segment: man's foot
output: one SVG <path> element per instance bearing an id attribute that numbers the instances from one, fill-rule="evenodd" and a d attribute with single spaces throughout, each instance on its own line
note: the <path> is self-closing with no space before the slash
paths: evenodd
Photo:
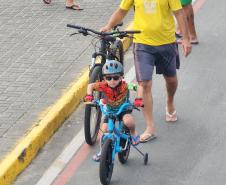
<path id="1" fill-rule="evenodd" d="M 156 137 L 156 135 L 152 133 L 148 133 L 144 132 L 140 137 L 140 143 L 144 143 L 155 139 Z"/>
<path id="2" fill-rule="evenodd" d="M 50 4 L 51 2 L 51 0 L 44 0 L 42 1 L 46 4 Z"/>
<path id="3" fill-rule="evenodd" d="M 166 121 L 169 122 L 176 122 L 177 121 L 177 117 L 176 110 L 172 113 L 169 113 L 167 109 L 166 110 Z"/>
<path id="4" fill-rule="evenodd" d="M 78 5 L 74 5 L 76 4 L 69 6 L 66 5 L 66 8 L 69 9 L 74 10 L 78 10 L 79 11 L 84 9 L 82 8 Z"/>

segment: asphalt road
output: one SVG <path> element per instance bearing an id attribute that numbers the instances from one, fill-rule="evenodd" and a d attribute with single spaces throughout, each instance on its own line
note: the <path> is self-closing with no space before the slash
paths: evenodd
<path id="1" fill-rule="evenodd" d="M 191 55 L 186 59 L 181 56 L 181 68 L 178 73 L 179 81 L 179 86 L 176 97 L 176 106 L 178 114 L 178 122 L 171 124 L 164 122 L 165 110 L 165 95 L 164 82 L 161 76 L 154 76 L 153 94 L 154 100 L 154 116 L 158 138 L 155 141 L 139 145 L 142 150 L 148 152 L 150 157 L 148 166 L 144 166 L 141 156 L 134 150 L 131 151 L 129 160 L 126 165 L 122 165 L 116 160 L 115 166 L 112 179 L 112 185 L 119 185 L 129 184 L 134 185 L 141 184 L 146 185 L 150 184 L 159 185 L 224 185 L 226 180 L 226 124 L 226 97 L 225 93 L 226 89 L 226 51 L 225 47 L 226 39 L 225 35 L 226 25 L 224 18 L 226 14 L 223 0 L 218 0 L 217 3 L 212 1 L 207 1 L 202 8 L 196 15 L 196 19 L 197 31 L 199 36 L 200 44 L 194 47 Z M 83 124 L 84 108 L 82 104 L 59 130 L 46 146 L 41 150 L 39 155 L 32 163 L 18 178 L 14 185 L 36 184 L 42 177 L 53 162 L 68 145 L 68 144 L 79 132 Z M 81 160 L 75 161 L 71 160 L 69 164 L 70 170 L 65 172 L 64 176 L 60 175 L 61 180 L 70 185 L 95 185 L 100 184 L 99 179 L 99 165 L 91 160 L 92 155 L 98 150 L 98 146 L 85 149 L 87 155 Z M 134 112 L 135 119 L 137 124 L 138 131 L 142 132 L 145 127 L 145 123 L 141 112 Z M 130 50 L 126 56 L 127 64 L 126 69 L 129 70 L 132 66 L 133 57 Z M 80 166 L 75 167 L 78 162 L 81 162 Z"/>

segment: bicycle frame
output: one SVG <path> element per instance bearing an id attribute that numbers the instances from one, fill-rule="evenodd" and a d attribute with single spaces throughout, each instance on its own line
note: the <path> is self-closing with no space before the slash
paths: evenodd
<path id="1" fill-rule="evenodd" d="M 104 141 L 108 140 L 106 139 L 110 139 L 112 140 L 114 144 L 114 148 L 112 154 L 112 160 L 114 163 L 115 156 L 117 153 L 122 151 L 126 149 L 129 142 L 131 142 L 130 138 L 130 134 L 128 134 L 122 133 L 123 124 L 122 120 L 118 120 L 118 125 L 114 124 L 116 123 L 116 120 L 121 113 L 131 107 L 132 107 L 132 104 L 130 102 L 126 102 L 122 104 L 118 110 L 110 110 L 105 106 L 98 100 L 96 100 L 97 105 L 100 106 L 101 110 L 104 115 L 108 117 L 108 133 L 104 133 L 103 140 Z M 120 145 L 120 138 L 122 138 L 126 140 L 126 144 L 124 148 L 121 148 Z"/>
<path id="2" fill-rule="evenodd" d="M 146 152 L 145 154 L 138 149 L 135 144 L 133 146 L 132 141 L 132 137 L 129 131 L 125 130 L 125 133 L 123 133 L 123 124 L 121 116 L 119 116 L 122 112 L 128 110 L 137 109 L 134 105 L 129 102 L 129 100 L 121 105 L 118 110 L 113 110 L 109 108 L 99 100 L 95 100 L 93 106 L 99 106 L 101 110 L 102 114 L 104 114 L 108 119 L 108 133 L 104 133 L 103 137 L 102 138 L 103 145 L 102 145 L 100 162 L 99 175 L 101 183 L 105 185 L 110 183 L 113 171 L 115 159 L 115 155 L 118 154 L 118 158 L 122 165 L 123 164 L 127 161 L 129 155 L 130 149 L 131 145 L 132 146 L 142 155 L 144 160 L 144 164 L 146 165 L 148 161 L 148 155 Z M 118 123 L 117 125 L 115 124 Z"/>

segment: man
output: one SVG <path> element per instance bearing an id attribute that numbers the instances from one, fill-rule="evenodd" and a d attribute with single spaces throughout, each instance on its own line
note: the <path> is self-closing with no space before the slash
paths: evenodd
<path id="1" fill-rule="evenodd" d="M 78 5 L 74 3 L 74 0 L 66 0 L 66 8 L 69 9 L 74 10 L 78 10 L 79 11 L 84 9 L 82 8 Z M 53 1 L 51 0 L 44 0 L 42 1 L 46 4 L 49 4 Z"/>
<path id="2" fill-rule="evenodd" d="M 191 46 L 187 30 L 187 24 L 181 5 L 180 0 L 122 0 L 120 6 L 112 15 L 106 26 L 100 29 L 104 32 L 108 31 L 112 28 L 124 18 L 129 10 L 129 9 L 134 7 L 134 30 L 140 30 L 141 34 L 134 35 L 134 58 L 135 62 L 136 76 L 139 86 L 138 95 L 140 95 L 140 100 L 144 102 L 143 114 L 146 121 L 147 126 L 140 138 L 140 142 L 146 142 L 155 138 L 155 130 L 153 118 L 153 103 L 151 90 L 152 84 L 152 74 L 155 65 L 158 74 L 163 74 L 166 84 L 167 95 L 166 114 L 166 121 L 170 121 L 172 122 L 177 120 L 176 110 L 174 104 L 174 96 L 178 85 L 176 73 L 176 66 L 178 55 L 177 44 L 176 46 L 175 29 L 173 14 L 174 14 L 183 35 L 182 46 L 184 56 L 188 56 L 191 51 Z"/>

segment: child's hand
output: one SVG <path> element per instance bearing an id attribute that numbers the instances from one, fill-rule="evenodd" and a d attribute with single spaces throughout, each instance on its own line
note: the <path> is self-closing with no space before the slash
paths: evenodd
<path id="1" fill-rule="evenodd" d="M 132 83 L 128 83 L 128 89 L 130 90 L 137 91 L 137 84 L 135 84 L 131 82 Z"/>
<path id="2" fill-rule="evenodd" d="M 92 102 L 94 98 L 93 95 L 86 95 L 84 99 L 85 102 Z"/>
<path id="3" fill-rule="evenodd" d="M 135 98 L 134 102 L 134 106 L 137 107 L 143 107 L 144 106 L 143 101 L 143 99 L 141 98 Z"/>

